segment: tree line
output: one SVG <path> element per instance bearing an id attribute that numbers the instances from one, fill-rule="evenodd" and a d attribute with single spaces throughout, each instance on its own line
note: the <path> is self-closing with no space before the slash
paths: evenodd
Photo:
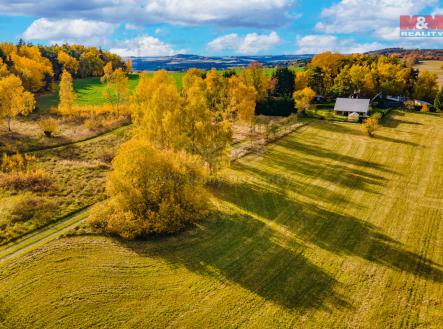
<path id="1" fill-rule="evenodd" d="M 127 68 L 120 56 L 94 47 L 88 47 L 81 45 L 62 45 L 40 46 L 25 43 L 21 40 L 18 44 L 4 43 L 0 43 L 0 78 L 12 75 L 19 77 L 26 91 L 37 93 L 54 90 L 55 87 L 54 82 L 59 80 L 64 69 L 70 72 L 74 78 L 99 77 L 103 75 L 103 69 L 109 62 L 115 67 Z"/>

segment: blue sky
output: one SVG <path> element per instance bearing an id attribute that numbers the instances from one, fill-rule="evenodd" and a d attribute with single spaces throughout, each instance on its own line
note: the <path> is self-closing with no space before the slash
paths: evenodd
<path id="1" fill-rule="evenodd" d="M 79 43 L 98 46 L 114 51 L 124 56 L 158 56 L 182 53 L 209 55 L 246 55 L 315 53 L 330 50 L 344 53 L 361 52 L 387 47 L 424 48 L 443 48 L 443 38 L 399 38 L 399 15 L 443 14 L 443 4 L 437 0 L 330 0 L 326 1 L 284 0 L 96 0 L 43 0 L 39 1 L 25 0 L 0 0 L 0 40 L 14 42 L 21 38 L 34 43 Z"/>

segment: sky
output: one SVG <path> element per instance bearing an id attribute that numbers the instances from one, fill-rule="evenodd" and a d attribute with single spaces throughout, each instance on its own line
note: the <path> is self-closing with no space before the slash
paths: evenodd
<path id="1" fill-rule="evenodd" d="M 344 53 L 364 52 L 389 47 L 418 48 L 443 48 L 443 37 L 425 38 L 401 38 L 399 30 L 399 15 L 430 15 L 443 14 L 443 0 L 328 0 L 324 1 L 304 0 L 88 0 L 0 0 L 0 41 L 17 42 L 20 38 L 36 44 L 77 43 L 101 47 L 125 56 L 168 56 L 180 53 L 206 55 L 265 55 L 288 54 L 312 54 L 328 50 Z"/>

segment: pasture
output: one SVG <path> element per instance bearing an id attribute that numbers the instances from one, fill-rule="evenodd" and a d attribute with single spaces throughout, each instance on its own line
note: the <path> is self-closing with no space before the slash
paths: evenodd
<path id="1" fill-rule="evenodd" d="M 442 87 L 443 85 L 443 61 L 429 60 L 431 61 L 423 61 L 414 67 L 420 70 L 424 70 L 437 74 L 439 86 Z"/>
<path id="2" fill-rule="evenodd" d="M 2 264 L 0 272 L 0 324 L 7 328 L 58 328 L 62 327 L 81 328 L 185 327 L 216 328 L 443 328 L 443 188 L 443 116 L 430 114 L 393 112 L 373 139 L 366 136 L 358 125 L 338 122 L 315 121 L 269 147 L 265 153 L 247 156 L 237 161 L 212 185 L 213 215 L 196 226 L 176 235 L 131 242 L 100 236 L 77 236 L 59 239 L 27 255 Z"/>

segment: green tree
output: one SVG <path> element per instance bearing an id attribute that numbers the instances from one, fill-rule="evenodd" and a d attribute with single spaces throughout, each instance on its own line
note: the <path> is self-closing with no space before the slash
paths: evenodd
<path id="1" fill-rule="evenodd" d="M 278 67 L 273 74 L 273 77 L 276 81 L 274 92 L 275 96 L 287 97 L 291 97 L 295 90 L 295 73 L 287 67 Z"/>

